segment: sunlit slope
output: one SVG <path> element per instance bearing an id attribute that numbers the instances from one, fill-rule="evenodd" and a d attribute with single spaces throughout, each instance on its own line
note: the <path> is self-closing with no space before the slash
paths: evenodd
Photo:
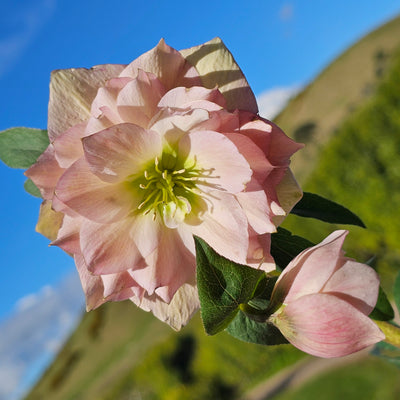
<path id="1" fill-rule="evenodd" d="M 47 399 L 56 400 L 111 400 L 138 399 L 189 399 L 193 400 L 233 398 L 283 368 L 303 357 L 302 353 L 288 345 L 267 347 L 240 342 L 225 333 L 211 337 L 205 335 L 198 314 L 188 326 L 178 333 L 127 301 L 120 303 L 110 303 L 85 315 L 82 321 L 57 358 L 27 398 L 31 400 Z"/>
<path id="2" fill-rule="evenodd" d="M 47 399 L 51 400 L 66 399 L 101 399 L 104 392 L 109 390 L 122 375 L 135 364 L 140 362 L 145 352 L 156 343 L 171 334 L 172 330 L 147 313 L 140 311 L 130 302 L 107 304 L 94 311 L 87 313 L 56 359 L 26 399 Z"/>
<path id="3" fill-rule="evenodd" d="M 339 127 L 344 119 L 375 93 L 376 86 L 389 67 L 393 53 L 400 44 L 400 17 L 397 17 L 364 37 L 341 55 L 333 62 L 311 83 L 297 96 L 293 99 L 278 117 L 274 121 L 290 136 L 301 142 L 306 143 L 306 148 L 296 154 L 293 159 L 292 167 L 301 183 L 305 182 L 306 177 L 313 169 L 320 149 L 329 142 L 330 138 Z"/>
<path id="4" fill-rule="evenodd" d="M 362 262 L 372 259 L 381 273 L 382 282 L 389 291 L 395 275 L 400 271 L 400 224 L 398 218 L 400 207 L 400 47 L 392 55 L 385 74 L 376 84 L 374 94 L 361 104 L 338 125 L 334 134 L 320 151 L 313 163 L 314 167 L 303 184 L 305 190 L 317 193 L 343 204 L 358 214 L 366 225 L 368 229 L 352 228 L 346 246 Z M 335 228 L 326 224 L 290 216 L 285 223 L 285 226 L 314 241 L 320 240 Z"/>

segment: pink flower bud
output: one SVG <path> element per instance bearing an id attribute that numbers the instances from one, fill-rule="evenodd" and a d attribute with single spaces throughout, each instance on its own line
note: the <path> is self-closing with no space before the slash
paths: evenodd
<path id="1" fill-rule="evenodd" d="M 376 272 L 370 267 L 345 257 L 341 247 L 348 231 L 335 231 L 319 244 L 300 253 L 287 267 L 282 273 L 277 281 L 273 292 L 271 301 L 280 308 L 269 318 L 281 331 L 288 341 L 301 350 L 316 356 L 329 358 L 344 356 L 362 349 L 384 339 L 384 335 L 377 326 L 368 316 L 376 304 L 379 290 L 379 278 Z"/>

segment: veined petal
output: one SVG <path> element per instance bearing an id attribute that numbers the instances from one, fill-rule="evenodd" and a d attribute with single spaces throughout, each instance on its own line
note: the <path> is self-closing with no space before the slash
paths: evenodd
<path id="1" fill-rule="evenodd" d="M 174 88 L 167 92 L 161 99 L 158 104 L 159 107 L 182 108 L 180 109 L 189 108 L 203 108 L 197 103 L 204 101 L 214 103 L 225 109 L 226 103 L 225 99 L 218 89 L 209 89 L 202 87 L 195 86 L 190 88 L 180 87 Z"/>
<path id="2" fill-rule="evenodd" d="M 113 113 L 107 106 L 101 106 L 100 109 L 101 114 L 96 117 L 92 117 L 88 120 L 84 136 L 89 136 L 111 127 L 114 125 L 126 122 L 121 118 L 117 112 Z"/>
<path id="3" fill-rule="evenodd" d="M 76 266 L 79 274 L 82 287 L 85 295 L 86 301 L 86 310 L 89 311 L 98 307 L 106 302 L 103 295 L 104 289 L 103 283 L 101 277 L 90 274 L 87 269 L 83 258 L 81 254 L 75 254 L 74 257 Z"/>
<path id="4" fill-rule="evenodd" d="M 299 298 L 285 307 L 281 314 L 277 315 L 273 321 L 290 343 L 301 350 L 315 356 L 328 358 L 344 356 L 358 351 L 382 340 L 386 337 L 373 322 L 355 307 L 338 297 L 328 294 L 311 294 Z"/>
<path id="5" fill-rule="evenodd" d="M 270 121 L 264 119 L 264 122 L 271 125 L 272 127 L 271 135 L 269 144 L 267 157 L 273 165 L 287 165 L 289 162 L 289 158 L 296 152 L 304 147 L 304 144 L 298 143 L 293 140 L 286 135 L 277 125 Z"/>
<path id="6" fill-rule="evenodd" d="M 157 105 L 166 91 L 163 85 L 155 75 L 139 69 L 137 77 L 125 85 L 125 87 L 119 92 L 117 100 L 118 111 L 120 116 L 125 122 L 129 122 L 146 128 L 150 120 L 157 113 Z"/>
<path id="7" fill-rule="evenodd" d="M 194 128 L 196 130 L 216 131 L 216 132 L 225 133 L 223 134 L 235 132 L 239 130 L 239 119 L 237 113 L 231 113 L 226 110 L 222 109 L 220 110 L 209 110 L 209 118 Z"/>
<path id="8" fill-rule="evenodd" d="M 139 173 L 143 173 L 145 165 L 150 161 L 154 161 L 155 157 L 160 156 L 162 151 L 162 143 L 160 135 L 155 132 L 146 130 L 137 125 L 129 123 L 125 123 L 116 125 L 87 137 L 82 140 L 86 160 L 92 173 L 105 182 L 115 183 L 125 181 L 128 177 Z"/>
<path id="9" fill-rule="evenodd" d="M 243 191 L 245 186 L 251 179 L 252 171 L 247 161 L 237 148 L 225 135 L 211 131 L 195 131 L 183 136 L 179 143 L 179 154 L 187 154 L 189 158 L 189 164 L 195 158 L 197 167 L 203 168 L 205 177 L 201 179 L 198 185 L 204 186 L 210 188 L 207 190 L 214 190 L 216 189 L 236 193 Z"/>
<path id="10" fill-rule="evenodd" d="M 80 232 L 80 247 L 88 270 L 96 275 L 107 274 L 111 274 L 144 267 L 145 263 L 136 245 L 129 234 L 132 222 L 130 217 L 118 222 L 109 224 L 101 224 L 93 222 L 87 220 L 83 221 Z"/>
<path id="11" fill-rule="evenodd" d="M 274 168 L 266 157 L 264 153 L 261 148 L 256 145 L 251 139 L 242 134 L 236 133 L 225 133 L 225 137 L 226 136 L 233 142 L 239 151 L 245 158 L 249 164 L 253 172 L 253 176 L 258 182 L 262 183 L 264 181 Z"/>
<path id="12" fill-rule="evenodd" d="M 168 304 L 179 287 L 190 280 L 194 276 L 195 270 L 195 257 L 185 246 L 177 230 L 173 230 L 166 228 L 160 229 L 158 247 L 145 259 L 148 266 L 140 270 L 132 271 L 132 276 L 151 296 L 154 292 Z"/>
<path id="13" fill-rule="evenodd" d="M 209 112 L 203 109 L 199 109 L 184 111 L 173 111 L 169 109 L 162 109 L 149 124 L 149 129 L 158 133 L 163 136 L 166 142 L 172 146 L 186 133 L 190 131 L 196 126 L 209 119 Z"/>
<path id="14" fill-rule="evenodd" d="M 342 298 L 366 315 L 367 315 L 372 311 L 376 304 L 379 292 L 379 276 L 372 268 L 366 265 L 347 259 L 334 273 L 327 282 L 322 291 L 325 293 L 333 294 Z"/>
<path id="15" fill-rule="evenodd" d="M 347 231 L 342 230 L 334 232 L 317 245 L 302 252 L 289 263 L 277 280 L 272 297 L 277 300 L 286 304 L 292 302 L 302 296 L 320 292 L 323 288 L 336 269 L 338 261 L 343 257 L 342 247 Z"/>
<path id="16" fill-rule="evenodd" d="M 242 264 L 246 263 L 248 248 L 248 226 L 247 219 L 242 209 L 234 196 L 223 192 L 214 191 L 209 198 L 211 204 L 208 210 L 202 216 L 202 221 L 200 224 L 190 225 L 190 218 L 185 221 L 191 228 L 193 234 L 203 239 L 219 254 L 231 260 Z"/>
<path id="17" fill-rule="evenodd" d="M 251 227 L 259 234 L 270 233 L 276 232 L 276 228 L 271 220 L 272 215 L 266 194 L 260 184 L 253 179 L 246 187 L 246 191 L 242 192 L 236 194 L 236 197 L 244 211 Z"/>
<path id="18" fill-rule="evenodd" d="M 280 225 L 285 218 L 290 212 L 296 203 L 301 199 L 303 194 L 302 190 L 293 175 L 292 171 L 287 167 L 282 178 L 278 177 L 279 183 L 275 186 L 275 190 L 276 196 L 271 196 L 273 201 L 275 205 L 273 208 L 275 216 L 274 215 L 273 221 L 276 226 Z"/>
<path id="19" fill-rule="evenodd" d="M 136 215 L 134 219 L 132 219 L 130 231 L 130 236 L 134 241 L 141 254 L 144 258 L 148 257 L 158 246 L 161 227 L 161 222 L 158 217 L 155 221 L 152 213 L 148 213 L 147 215 L 141 214 Z"/>
<path id="20" fill-rule="evenodd" d="M 106 82 L 104 87 L 101 87 L 98 91 L 96 96 L 91 106 L 91 115 L 96 118 L 102 114 L 102 108 L 106 107 L 113 115 L 118 115 L 117 104 L 117 98 L 119 93 L 127 84 L 134 79 L 127 77 L 123 78 L 115 77 L 117 78 L 112 78 Z"/>
<path id="21" fill-rule="evenodd" d="M 124 183 L 109 184 L 104 182 L 91 172 L 85 159 L 81 158 L 72 165 L 62 176 L 58 182 L 55 193 L 58 198 L 69 207 L 80 215 L 90 220 L 101 223 L 111 223 L 119 220 L 125 217 L 130 213 L 132 209 L 136 209 L 140 199 L 135 198 L 134 193 L 128 189 Z"/>
<path id="22" fill-rule="evenodd" d="M 109 301 L 120 301 L 128 299 L 133 296 L 133 294 L 138 291 L 132 288 L 137 287 L 137 284 L 128 271 L 124 271 L 119 273 L 102 275 L 102 279 L 104 288 L 104 297 Z"/>
<path id="23" fill-rule="evenodd" d="M 266 272 L 270 272 L 276 270 L 275 262 L 273 258 L 270 253 L 271 239 L 271 234 L 264 234 L 260 235 L 255 232 L 250 226 L 248 230 L 249 240 L 249 244 L 246 264 L 256 269 L 260 269 Z"/>
<path id="24" fill-rule="evenodd" d="M 289 163 L 289 157 L 305 145 L 297 143 L 284 134 L 284 132 L 272 122 L 251 113 L 243 112 L 239 111 L 240 127 L 240 132 L 251 139 L 259 147 L 264 150 L 266 157 L 273 166 L 287 166 Z"/>
<path id="25" fill-rule="evenodd" d="M 165 43 L 163 39 L 161 39 L 157 46 L 151 50 L 145 53 L 131 63 L 121 72 L 120 77 L 129 77 L 136 78 L 139 69 L 152 73 L 157 76 L 164 85 L 167 90 L 179 86 L 188 87 L 202 85 L 196 69 L 191 66 L 180 53 Z"/>
<path id="26" fill-rule="evenodd" d="M 73 218 L 67 215 L 64 215 L 63 222 L 61 227 L 58 232 L 57 239 L 52 242 L 51 245 L 60 247 L 66 252 L 70 254 L 76 254 L 81 252 L 80 247 L 79 238 L 80 234 L 79 234 L 82 222 L 82 217 L 77 217 Z"/>
<path id="27" fill-rule="evenodd" d="M 224 96 L 227 102 L 227 106 L 228 110 L 242 109 L 257 113 L 258 109 L 256 99 L 243 73 L 235 61 L 233 57 L 220 38 L 215 38 L 210 41 L 202 45 L 183 50 L 180 52 L 186 59 L 190 63 L 194 66 L 200 75 L 203 86 L 210 89 L 218 87 L 221 92 Z"/>
<path id="28" fill-rule="evenodd" d="M 60 167 L 55 157 L 55 151 L 54 147 L 51 143 L 44 152 L 39 157 L 36 163 L 26 170 L 24 174 L 33 181 L 40 191 L 43 198 L 47 200 L 51 200 L 54 194 L 54 190 L 60 176 L 64 173 L 65 169 Z"/>
<path id="29" fill-rule="evenodd" d="M 96 66 L 90 69 L 81 68 L 58 70 L 52 72 L 50 84 L 50 97 L 48 115 L 48 130 L 50 141 L 51 142 L 63 132 L 69 128 L 88 119 L 90 115 L 91 105 L 96 95 L 99 88 L 103 86 L 108 79 L 115 77 L 124 69 L 124 65 L 117 65 L 108 64 Z"/>
<path id="30" fill-rule="evenodd" d="M 200 308 L 196 285 L 192 284 L 184 284 L 175 294 L 171 302 L 168 305 L 155 294 L 151 296 L 145 296 L 141 298 L 137 296 L 133 296 L 131 299 L 134 303 L 146 311 L 151 311 L 157 318 L 171 326 L 174 330 L 179 331 L 182 327 L 186 325 L 193 315 Z"/>
<path id="31" fill-rule="evenodd" d="M 55 157 L 61 167 L 66 169 L 72 165 L 75 161 L 83 156 L 83 151 L 81 139 L 86 135 L 86 131 L 87 122 L 83 122 L 72 127 L 67 130 L 61 134 L 54 140 L 53 144 L 55 151 Z"/>

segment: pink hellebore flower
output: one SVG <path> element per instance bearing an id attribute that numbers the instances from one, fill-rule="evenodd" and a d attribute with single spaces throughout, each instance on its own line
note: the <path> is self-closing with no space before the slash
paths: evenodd
<path id="1" fill-rule="evenodd" d="M 342 247 L 347 231 L 335 231 L 319 244 L 302 252 L 290 262 L 277 281 L 271 299 L 274 304 L 283 304 L 270 319 L 281 331 L 288 341 L 301 350 L 316 356 L 329 358 L 344 356 L 357 351 L 382 340 L 386 337 L 368 316 L 376 304 L 379 290 L 379 278 L 376 272 L 370 267 L 345 257 Z"/>
<path id="2" fill-rule="evenodd" d="M 130 300 L 177 329 L 186 323 L 199 306 L 195 280 L 195 252 L 193 234 L 201 237 L 223 256 L 239 263 L 246 263 L 268 270 L 275 268 L 269 252 L 270 234 L 300 197 L 301 192 L 288 167 L 290 156 L 301 147 L 290 139 L 274 124 L 258 116 L 256 100 L 243 74 L 220 39 L 214 39 L 206 44 L 178 52 L 161 41 L 157 46 L 128 65 L 104 65 L 88 69 L 74 69 L 54 71 L 51 76 L 48 130 L 51 145 L 26 173 L 40 189 L 44 199 L 37 229 L 52 239 L 53 243 L 74 256 L 86 296 L 88 310 L 92 309 L 107 301 Z"/>

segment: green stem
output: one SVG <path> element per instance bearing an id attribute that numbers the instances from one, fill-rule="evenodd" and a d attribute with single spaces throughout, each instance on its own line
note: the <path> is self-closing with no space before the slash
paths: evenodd
<path id="1" fill-rule="evenodd" d="M 248 317 L 249 318 L 257 322 L 266 322 L 270 315 L 271 314 L 268 309 L 266 310 L 261 310 L 254 307 L 248 304 L 242 303 L 239 307 L 241 311 L 245 313 Z"/>
<path id="2" fill-rule="evenodd" d="M 374 321 L 384 334 L 385 334 L 386 338 L 384 341 L 390 344 L 399 348 L 400 348 L 400 327 L 398 327 L 390 323 L 384 321 L 380 321 L 374 320 Z"/>

